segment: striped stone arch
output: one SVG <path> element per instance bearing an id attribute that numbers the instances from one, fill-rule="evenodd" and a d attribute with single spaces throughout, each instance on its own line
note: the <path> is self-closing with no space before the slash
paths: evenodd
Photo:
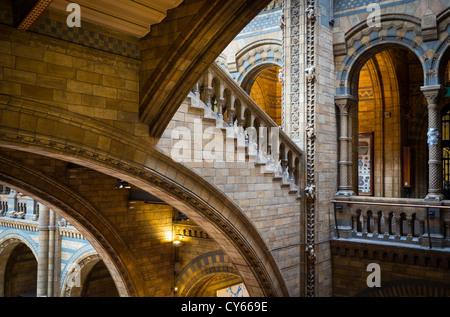
<path id="1" fill-rule="evenodd" d="M 359 72 L 366 62 L 377 53 L 391 47 L 403 47 L 413 52 L 422 64 L 424 73 L 424 85 L 432 85 L 438 81 L 438 75 L 436 70 L 433 66 L 433 56 L 430 56 L 430 44 L 423 42 L 421 31 L 420 20 L 412 17 L 399 15 L 385 15 L 381 17 L 381 25 L 379 28 L 375 27 L 368 27 L 365 21 L 356 26 L 346 34 L 346 39 L 347 51 L 345 56 L 337 69 L 336 90 L 336 95 L 346 95 L 357 96 L 357 89 Z"/>
<path id="2" fill-rule="evenodd" d="M 33 253 L 37 260 L 38 250 L 38 243 L 33 240 L 30 235 L 23 231 L 24 230 L 12 229 L 8 229 L 6 230 L 0 234 L 0 254 L 5 250 L 7 245 L 8 247 L 12 242 L 13 241 L 19 242 L 25 244 Z"/>
<path id="3" fill-rule="evenodd" d="M 175 282 L 175 285 L 178 289 L 178 296 L 183 297 L 187 297 L 196 284 L 206 278 L 212 275 L 223 273 L 240 276 L 236 269 L 226 254 L 222 251 L 213 251 L 201 255 L 195 258 L 182 269 Z"/>
<path id="4" fill-rule="evenodd" d="M 445 71 L 448 63 L 450 59 L 450 7 L 444 11 L 437 17 L 437 21 L 439 34 L 434 56 L 431 62 L 432 63 L 431 68 L 437 71 L 438 81 L 436 84 L 444 85 L 446 83 L 443 80 L 445 76 Z"/>
<path id="5" fill-rule="evenodd" d="M 20 150 L 74 163 L 96 170 L 107 175 L 112 175 L 155 195 L 186 215 L 205 230 L 215 240 L 221 245 L 245 281 L 247 288 L 252 296 L 289 296 L 286 286 L 275 260 L 270 256 L 264 256 L 268 249 L 264 241 L 255 227 L 236 204 L 226 195 L 195 172 L 174 161 L 156 149 L 150 140 L 143 140 L 105 123 L 41 103 L 14 97 L 0 96 L 0 105 L 2 112 L 0 119 L 0 147 Z M 97 244 L 90 242 L 98 252 L 98 247 L 108 247 L 109 254 L 119 267 L 124 270 L 120 272 L 125 279 L 124 290 L 133 296 L 146 296 L 146 289 L 129 249 L 123 242 L 113 226 L 100 214 L 68 188 L 33 171 L 22 171 L 26 168 L 6 158 L 0 160 L 0 180 L 8 186 L 20 189 L 26 194 L 54 210 L 68 210 L 71 217 L 63 216 L 71 223 L 81 223 L 87 230 L 81 233 L 86 237 L 96 234 Z M 40 189 L 43 177 L 49 185 Z M 28 183 L 21 183 L 20 178 L 31 178 Z M 91 222 L 91 215 L 98 218 L 96 222 Z M 121 249 L 123 253 L 116 253 L 115 247 Z M 72 198 L 72 205 L 68 202 L 66 197 Z M 55 193 L 61 194 L 55 199 Z"/>
<path id="6" fill-rule="evenodd" d="M 53 210 L 75 225 L 82 234 L 99 253 L 111 273 L 119 293 L 122 296 L 138 296 L 143 289 L 139 276 L 139 269 L 134 264 L 129 251 L 124 247 L 125 243 L 119 239 L 108 221 L 102 217 L 96 208 L 82 196 L 76 193 L 69 187 L 38 171 L 23 165 L 4 155 L 0 155 L 0 181 L 7 186 L 14 188 Z M 26 179 L 22 176 L 26 174 Z M 125 263 L 129 263 L 127 268 Z"/>
<path id="7" fill-rule="evenodd" d="M 401 280 L 395 280 L 390 282 L 382 283 L 380 288 L 367 288 L 355 296 L 357 297 L 427 297 L 450 297 L 450 284 L 439 282 L 435 282 L 427 280 L 411 279 L 403 279 Z"/>
<path id="8" fill-rule="evenodd" d="M 239 74 L 236 79 L 237 81 L 244 90 L 248 91 L 248 87 L 251 87 L 252 82 L 249 82 L 253 80 L 260 70 L 273 66 L 282 67 L 282 45 L 281 41 L 275 40 L 263 40 L 252 43 L 236 54 L 236 58 L 238 71 Z"/>
<path id="9" fill-rule="evenodd" d="M 64 268 L 61 280 L 61 297 L 80 297 L 82 288 L 80 287 L 83 285 L 86 278 L 91 270 L 101 259 L 99 255 L 96 251 L 90 248 L 80 255 L 77 255 L 75 259 L 71 258 Z M 78 286 L 76 282 L 80 283 Z"/>
<path id="10" fill-rule="evenodd" d="M 37 244 L 29 236 L 27 237 L 19 230 L 7 230 L 0 238 L 0 297 L 4 297 L 5 275 L 6 266 L 9 258 L 14 248 L 20 244 L 25 244 L 32 252 L 37 262 Z"/>

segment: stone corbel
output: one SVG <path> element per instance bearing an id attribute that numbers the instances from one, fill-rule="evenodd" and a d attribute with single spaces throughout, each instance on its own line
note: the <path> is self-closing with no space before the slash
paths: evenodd
<path id="1" fill-rule="evenodd" d="M 429 10 L 428 10 L 422 18 L 421 23 L 423 40 L 424 42 L 433 41 L 438 39 L 438 31 L 437 26 L 436 15 Z"/>

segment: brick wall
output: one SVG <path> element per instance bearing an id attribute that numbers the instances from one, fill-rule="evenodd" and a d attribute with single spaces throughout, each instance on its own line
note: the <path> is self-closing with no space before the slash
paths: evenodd
<path id="1" fill-rule="evenodd" d="M 0 29 L 0 93 L 43 102 L 67 110 L 103 121 L 123 130 L 138 136 L 148 136 L 148 128 L 139 122 L 138 116 L 139 88 L 139 73 L 140 62 L 135 59 L 129 58 L 37 34 L 23 32 L 1 24 Z"/>

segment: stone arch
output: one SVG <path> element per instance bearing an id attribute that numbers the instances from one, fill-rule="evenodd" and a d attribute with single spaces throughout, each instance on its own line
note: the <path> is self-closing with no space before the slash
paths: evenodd
<path id="1" fill-rule="evenodd" d="M 190 292 L 195 288 L 197 284 L 214 275 L 222 273 L 230 274 L 241 277 L 238 272 L 224 252 L 220 251 L 212 251 L 199 256 L 195 258 L 183 268 L 177 278 L 175 285 L 178 289 L 178 296 L 183 297 L 190 296 Z"/>
<path id="2" fill-rule="evenodd" d="M 341 115 L 347 112 L 357 118 L 352 108 L 359 103 L 359 77 L 364 66 L 371 67 L 370 61 L 390 50 L 399 49 L 406 50 L 413 60 L 417 60 L 417 72 L 423 73 L 423 81 L 420 89 L 435 80 L 435 70 L 429 55 L 431 51 L 428 43 L 422 40 L 420 25 L 420 21 L 415 18 L 404 16 L 383 15 L 381 19 L 381 27 L 368 27 L 366 23 L 361 23 L 346 33 L 345 43 L 347 48 L 345 56 L 337 57 L 338 66 L 336 77 L 336 99 L 344 98 L 347 102 L 346 107 L 340 106 Z M 392 186 L 395 186 L 393 195 L 404 195 L 398 171 L 394 171 L 395 181 Z M 415 188 L 414 195 L 421 196 L 425 195 L 422 185 L 426 183 L 426 176 L 421 172 L 421 185 Z M 420 109 L 420 117 L 412 118 L 420 124 L 425 123 L 422 111 L 427 110 L 417 106 L 411 115 L 419 114 Z M 384 192 L 386 186 L 374 186 L 378 191 L 374 196 L 382 196 L 393 194 Z M 357 174 L 357 167 L 354 163 L 347 171 L 352 168 L 353 185 L 358 183 Z M 383 90 L 376 89 L 373 96 L 378 100 L 383 100 Z M 342 164 L 354 162 L 356 158 L 348 157 L 340 159 Z M 406 111 L 404 107 L 398 107 L 404 104 L 397 100 L 397 107 L 392 107 L 396 111 Z M 384 169 L 383 161 L 379 159 L 379 172 Z M 341 178 L 347 174 L 345 165 L 341 170 Z M 397 152 L 392 158 L 396 160 L 401 154 L 397 148 Z M 378 114 L 378 122 L 386 122 Z M 392 126 L 396 129 L 401 129 L 402 125 Z M 400 144 L 401 140 L 394 140 L 394 144 Z M 396 69 L 391 62 L 390 69 Z M 414 131 L 416 135 L 424 130 Z M 401 125 L 402 121 L 393 116 Z M 384 175 L 379 175 L 379 180 L 383 179 Z M 377 89 L 376 82 L 371 85 Z M 423 93 L 419 91 L 419 96 L 423 97 Z M 345 194 L 344 189 L 339 192 Z M 404 133 L 400 138 L 405 138 Z M 357 188 L 353 186 L 355 193 Z M 424 161 L 423 156 L 419 158 Z M 385 127 L 379 124 L 378 127 Z M 418 142 L 422 141 L 422 136 Z"/>
<path id="3" fill-rule="evenodd" d="M 0 178 L 1 182 L 9 187 L 13 187 L 58 213 L 75 225 L 91 244 L 99 253 L 112 274 L 119 292 L 123 296 L 138 296 L 139 292 L 135 289 L 140 286 L 141 292 L 144 287 L 137 285 L 140 281 L 138 277 L 129 275 L 125 263 L 130 262 L 129 266 L 133 267 L 134 274 L 138 274 L 139 269 L 133 265 L 132 258 L 124 246 L 125 244 L 121 241 L 117 241 L 117 235 L 108 223 L 89 202 L 75 192 L 70 188 L 37 171 L 16 163 L 6 156 L 0 155 Z M 27 179 L 25 180 L 21 177 L 21 173 L 26 173 Z"/>
<path id="4" fill-rule="evenodd" d="M 101 259 L 99 255 L 95 250 L 92 250 L 87 252 L 80 257 L 77 258 L 75 262 L 70 263 L 65 271 L 65 275 L 61 283 L 61 297 L 79 297 L 81 293 L 82 287 L 88 275 L 91 270 Z M 75 282 L 79 282 L 81 286 L 77 286 Z M 78 274 L 78 276 L 74 276 Z"/>
<path id="5" fill-rule="evenodd" d="M 280 41 L 268 40 L 261 40 L 253 43 L 245 47 L 236 54 L 236 58 L 237 62 L 239 75 L 236 80 L 245 91 L 248 84 L 244 83 L 262 67 L 269 67 L 273 66 L 282 67 L 282 44 Z"/>
<path id="6" fill-rule="evenodd" d="M 413 52 L 422 64 L 425 81 L 424 85 L 429 85 L 437 77 L 434 72 L 432 63 L 427 55 L 429 49 L 420 36 L 420 22 L 408 17 L 401 16 L 395 17 L 396 21 L 404 21 L 402 25 L 395 24 L 391 21 L 395 18 L 390 15 L 381 17 L 381 28 L 368 27 L 366 23 L 361 23 L 346 33 L 347 54 L 343 58 L 337 72 L 336 91 L 336 95 L 346 95 L 357 96 L 357 86 L 359 72 L 363 66 L 369 59 L 387 48 L 394 47 L 402 47 Z"/>
<path id="7" fill-rule="evenodd" d="M 445 83 L 443 81 L 447 64 L 450 60 L 450 8 L 446 8 L 437 18 L 437 27 L 439 31 L 439 43 L 436 49 L 433 57 L 431 61 L 431 68 L 437 70 L 437 81 L 431 84 L 439 84 L 444 85 Z"/>
<path id="8" fill-rule="evenodd" d="M 142 121 L 149 124 L 151 136 L 160 137 L 173 116 L 200 76 L 226 47 L 253 18 L 269 4 L 271 0 L 252 1 L 202 0 L 195 3 L 196 10 L 192 10 L 190 2 L 182 3 L 178 8 L 168 11 L 166 19 L 157 25 L 153 26 L 149 35 L 142 40 L 142 62 L 141 80 L 140 117 Z M 172 33 L 161 32 L 160 29 L 173 30 Z M 161 45 L 162 41 L 166 45 Z"/>
<path id="9" fill-rule="evenodd" d="M 256 65 L 252 65 L 243 73 L 241 75 L 238 80 L 242 88 L 249 94 L 252 87 L 255 81 L 255 80 L 261 72 L 267 69 L 275 67 L 280 67 L 282 66 L 276 63 L 275 63 L 263 62 L 265 63 L 260 63 Z"/>
<path id="10" fill-rule="evenodd" d="M 0 297 L 5 297 L 4 291 L 6 266 L 9 258 L 14 249 L 20 244 L 24 244 L 30 249 L 34 256 L 37 262 L 37 249 L 36 245 L 32 245 L 28 239 L 24 238 L 23 234 L 17 233 L 13 233 L 9 232 L 0 239 Z"/>
<path id="11" fill-rule="evenodd" d="M 235 203 L 224 194 L 193 171 L 174 161 L 155 149 L 152 144 L 103 123 L 64 110 L 54 109 L 50 106 L 17 98 L 9 97 L 3 100 L 2 117 L 0 128 L 0 146 L 32 152 L 42 155 L 72 162 L 121 179 L 157 196 L 185 214 L 217 241 L 230 258 L 244 279 L 250 294 L 254 296 L 287 296 L 287 290 L 276 263 L 271 256 L 264 256 L 268 249 L 254 226 Z M 127 249 L 114 234 L 114 229 L 89 206 L 77 196 L 47 177 L 47 182 L 55 188 L 51 191 L 38 190 L 36 185 L 41 182 L 35 174 L 32 185 L 20 183 L 19 179 L 24 175 L 20 173 L 22 168 L 10 160 L 2 159 L 0 179 L 13 187 L 24 189 L 25 193 L 34 192 L 34 197 L 38 196 L 53 210 L 68 210 L 72 218 L 88 228 L 84 236 L 91 236 L 93 231 L 97 239 L 108 245 L 108 240 L 103 237 L 108 233 L 121 249 L 124 255 L 128 254 Z M 138 289 L 132 295 L 144 295 L 145 291 L 138 275 L 139 270 L 125 268 L 125 266 L 133 267 L 133 258 L 125 258 L 120 273 L 126 277 L 127 289 Z M 62 199 L 55 199 L 54 192 L 61 193 L 60 197 L 69 196 L 75 206 L 84 205 L 81 212 L 76 211 Z M 97 215 L 101 228 L 95 228 L 88 219 L 90 214 Z M 36 124 L 19 126 L 19 122 L 31 118 Z M 114 254 L 113 247 L 109 244 L 109 251 Z M 18 120 L 6 120 L 13 116 Z M 139 285 L 132 285 L 137 280 Z"/>

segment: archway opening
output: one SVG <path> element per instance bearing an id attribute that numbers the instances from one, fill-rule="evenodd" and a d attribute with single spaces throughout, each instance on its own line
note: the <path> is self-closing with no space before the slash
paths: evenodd
<path id="1" fill-rule="evenodd" d="M 203 277 L 191 288 L 187 296 L 190 297 L 228 297 L 241 296 L 244 294 L 242 280 L 238 276 L 231 274 L 223 273 L 219 273 Z M 237 287 L 235 291 L 233 288 L 236 284 L 242 287 L 241 288 Z"/>
<path id="2" fill-rule="evenodd" d="M 36 297 L 37 277 L 37 261 L 33 253 L 28 246 L 22 243 L 18 243 L 11 252 L 7 261 L 4 276 L 4 297 Z"/>
<path id="3" fill-rule="evenodd" d="M 279 80 L 279 74 L 281 67 L 271 64 L 258 67 L 249 73 L 246 77 L 241 86 L 260 107 L 274 120 L 277 125 L 281 126 L 282 106 L 282 86 Z"/>
<path id="4" fill-rule="evenodd" d="M 356 164 L 354 175 L 355 192 L 362 196 L 422 198 L 427 195 L 427 170 L 419 167 L 427 166 L 427 142 L 426 138 L 427 118 L 426 101 L 420 89 L 423 84 L 423 74 L 422 65 L 414 53 L 401 47 L 390 47 L 375 54 L 366 61 L 359 74 L 357 123 L 353 128 L 358 130 L 358 136 L 356 145 L 357 151 L 353 151 L 353 160 Z"/>
<path id="5" fill-rule="evenodd" d="M 92 268 L 88 274 L 83 286 L 81 293 L 81 297 L 119 297 L 118 293 L 113 280 L 108 270 L 103 261 L 98 261 Z"/>

